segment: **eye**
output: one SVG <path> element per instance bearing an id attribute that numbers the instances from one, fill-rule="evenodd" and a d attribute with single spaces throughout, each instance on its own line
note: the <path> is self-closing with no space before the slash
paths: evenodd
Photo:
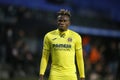
<path id="1" fill-rule="evenodd" d="M 57 21 L 62 22 L 64 20 L 59 20 Z"/>
<path id="2" fill-rule="evenodd" d="M 70 20 L 64 20 L 58 19 L 58 22 L 66 22 Z"/>
<path id="3" fill-rule="evenodd" d="M 64 22 L 67 22 L 69 20 L 64 20 Z"/>

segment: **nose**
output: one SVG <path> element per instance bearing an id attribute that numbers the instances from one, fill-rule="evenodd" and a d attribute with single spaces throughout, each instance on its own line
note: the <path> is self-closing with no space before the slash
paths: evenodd
<path id="1" fill-rule="evenodd" d="M 64 22 L 60 22 L 59 25 L 64 25 Z"/>
<path id="2" fill-rule="evenodd" d="M 64 23 L 63 19 L 61 22 L 60 20 L 60 24 L 64 24 Z"/>
<path id="3" fill-rule="evenodd" d="M 60 22 L 60 24 L 64 24 L 64 22 Z"/>

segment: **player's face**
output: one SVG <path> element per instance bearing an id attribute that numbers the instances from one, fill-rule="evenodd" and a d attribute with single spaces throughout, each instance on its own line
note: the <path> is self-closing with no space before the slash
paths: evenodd
<path id="1" fill-rule="evenodd" d="M 70 20 L 68 16 L 66 15 L 59 15 L 57 18 L 57 22 L 58 28 L 60 31 L 64 31 L 68 29 L 68 27 L 70 24 Z"/>

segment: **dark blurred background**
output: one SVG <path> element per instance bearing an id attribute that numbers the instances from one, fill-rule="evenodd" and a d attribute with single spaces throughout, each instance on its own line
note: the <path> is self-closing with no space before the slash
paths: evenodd
<path id="1" fill-rule="evenodd" d="M 56 13 L 59 9 L 64 8 L 70 10 L 72 15 L 71 20 L 72 25 L 69 28 L 79 33 L 82 37 L 84 56 L 85 62 L 86 80 L 120 80 L 119 75 L 120 77 L 120 9 L 119 11 L 120 5 L 120 1 L 118 0 L 0 0 L 0 80 L 38 80 L 39 74 L 39 65 L 41 57 L 41 52 L 43 43 L 42 43 L 44 35 L 49 31 L 50 31 L 57 28 L 56 23 Z M 45 78 L 47 79 L 50 67 L 49 64 L 45 74 Z"/>

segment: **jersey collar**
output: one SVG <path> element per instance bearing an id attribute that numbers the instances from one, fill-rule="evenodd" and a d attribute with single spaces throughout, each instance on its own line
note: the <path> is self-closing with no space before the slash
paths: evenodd
<path id="1" fill-rule="evenodd" d="M 68 36 L 69 30 L 68 28 L 66 31 L 62 32 L 60 32 L 58 28 L 57 31 L 58 35 L 65 37 L 67 34 Z"/>

